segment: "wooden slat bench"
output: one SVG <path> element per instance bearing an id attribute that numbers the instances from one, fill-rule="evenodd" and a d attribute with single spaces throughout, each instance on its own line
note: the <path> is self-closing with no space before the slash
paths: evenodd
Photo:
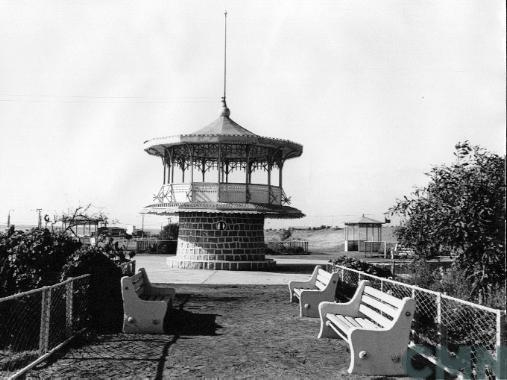
<path id="1" fill-rule="evenodd" d="M 123 333 L 163 333 L 163 323 L 167 308 L 172 306 L 172 302 L 175 294 L 175 290 L 168 287 L 164 284 L 153 285 L 149 280 L 144 268 L 140 268 L 138 273 L 133 276 L 125 276 L 121 278 L 121 284 L 124 314 Z"/>
<path id="2" fill-rule="evenodd" d="M 299 299 L 300 309 L 300 316 L 312 317 L 316 318 L 319 317 L 318 308 L 319 303 L 325 301 L 335 301 L 335 293 L 338 282 L 338 273 L 330 273 L 324 270 L 320 266 L 316 266 L 311 277 L 308 281 L 290 281 L 288 285 L 290 293 L 290 302 L 294 302 Z"/>
<path id="3" fill-rule="evenodd" d="M 319 311 L 321 322 L 318 338 L 334 338 L 338 336 L 345 340 L 350 346 L 351 361 L 347 372 L 374 375 L 404 375 L 403 363 L 409 342 L 410 329 L 415 309 L 415 300 L 408 297 L 400 299 L 371 287 L 368 281 L 362 280 L 359 284 L 354 296 L 349 302 L 345 303 L 324 302 L 319 305 Z"/>

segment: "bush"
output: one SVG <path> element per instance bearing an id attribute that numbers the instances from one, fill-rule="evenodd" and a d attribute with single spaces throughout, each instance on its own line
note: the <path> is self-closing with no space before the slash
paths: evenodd
<path id="1" fill-rule="evenodd" d="M 288 247 L 283 244 L 284 243 L 278 242 L 270 242 L 266 244 L 265 254 L 270 255 L 304 255 L 309 253 L 305 252 L 303 247 Z"/>
<path id="2" fill-rule="evenodd" d="M 435 167 L 430 171 L 428 184 L 424 187 L 418 188 L 410 195 L 398 200 L 390 211 L 401 218 L 401 226 L 395 230 L 395 235 L 401 244 L 414 250 L 419 257 L 428 259 L 438 255 L 446 255 L 451 254 L 455 256 L 454 266 L 469 289 L 469 299 L 482 303 L 494 296 L 497 291 L 505 286 L 505 218 L 506 214 L 505 185 L 505 158 L 465 141 L 456 145 L 456 161 L 450 165 L 443 165 Z"/>
<path id="3" fill-rule="evenodd" d="M 102 247 L 83 247 L 80 242 L 63 232 L 52 232 L 46 229 L 33 229 L 27 232 L 11 230 L 7 233 L 0 233 L 0 297 L 55 284 L 69 277 L 73 277 L 85 274 L 92 274 L 89 293 L 82 289 L 78 290 L 78 300 L 88 296 L 90 301 L 89 309 L 91 316 L 90 322 L 101 331 L 119 331 L 123 314 L 120 289 L 120 279 L 122 275 L 121 266 L 130 261 L 125 255 L 124 251 L 112 244 L 106 244 Z M 27 313 L 36 315 L 40 313 L 40 303 L 33 303 L 30 308 L 25 308 L 23 314 L 14 311 L 16 306 L 22 307 L 23 301 L 19 300 L 16 305 L 9 307 L 2 307 L 0 311 L 0 319 L 5 321 L 14 318 L 24 318 Z M 1 346 L 9 345 L 9 339 L 5 331 L 0 333 Z M 33 327 L 33 331 L 28 335 L 38 337 L 38 327 Z"/>
<path id="4" fill-rule="evenodd" d="M 286 240 L 292 236 L 292 234 L 291 230 L 289 230 L 283 229 L 280 237 L 281 241 L 285 241 Z"/>
<path id="5" fill-rule="evenodd" d="M 150 249 L 150 253 L 155 254 L 176 254 L 177 250 L 177 241 L 172 240 L 170 241 L 160 241 L 153 245 Z"/>
<path id="6" fill-rule="evenodd" d="M 179 224 L 173 223 L 171 223 L 163 227 L 162 231 L 160 232 L 159 237 L 162 240 L 177 240 L 179 231 Z"/>
<path id="7" fill-rule="evenodd" d="M 378 267 L 372 264 L 356 259 L 344 256 L 341 256 L 329 261 L 332 265 L 338 265 L 353 269 L 376 276 L 388 278 L 393 276 L 391 271 L 389 269 Z M 342 282 L 340 279 L 336 290 L 335 297 L 338 301 L 343 302 L 348 301 L 355 293 L 357 286 L 346 281 Z"/>
<path id="8" fill-rule="evenodd" d="M 0 233 L 0 296 L 4 296 L 54 284 L 59 281 L 61 269 L 65 264 L 71 254 L 81 247 L 81 243 L 66 234 L 58 232 L 51 232 L 47 229 L 34 229 L 27 232 L 10 230 L 7 234 Z"/>
<path id="9" fill-rule="evenodd" d="M 473 287 L 471 280 L 467 278 L 464 272 L 460 270 L 454 265 L 446 269 L 439 267 L 432 269 L 429 263 L 422 259 L 418 259 L 413 261 L 410 265 L 411 276 L 409 282 L 423 288 L 432 290 L 450 295 L 454 297 L 469 301 L 476 302 L 472 292 Z M 505 309 L 505 288 L 501 287 L 496 287 L 490 286 L 485 296 L 482 300 L 482 304 L 491 307 L 501 309 Z"/>
<path id="10" fill-rule="evenodd" d="M 76 277 L 85 274 L 91 274 L 90 285 L 88 289 L 88 296 L 89 326 L 100 332 L 117 332 L 121 330 L 123 314 L 120 281 L 123 274 L 120 265 L 126 261 L 111 252 L 99 247 L 89 247 L 87 248 L 82 248 L 73 253 L 66 265 L 62 268 L 61 279 L 62 281 L 70 277 Z"/>
<path id="11" fill-rule="evenodd" d="M 393 277 L 392 273 L 389 269 L 376 266 L 367 262 L 345 256 L 341 256 L 330 261 L 330 263 L 334 265 L 338 265 L 343 266 L 360 271 L 376 276 L 386 278 Z"/>

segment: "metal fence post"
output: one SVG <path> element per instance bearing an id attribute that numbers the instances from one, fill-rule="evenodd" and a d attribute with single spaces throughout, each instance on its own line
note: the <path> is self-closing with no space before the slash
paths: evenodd
<path id="1" fill-rule="evenodd" d="M 66 336 L 69 337 L 72 335 L 73 329 L 73 284 L 74 280 L 72 280 L 66 283 Z"/>
<path id="2" fill-rule="evenodd" d="M 502 310 L 498 310 L 496 314 L 496 362 L 497 360 L 496 376 L 499 380 L 507 377 L 507 343 L 506 314 Z"/>
<path id="3" fill-rule="evenodd" d="M 49 347 L 49 333 L 50 319 L 51 297 L 51 287 L 46 287 L 42 289 L 41 312 L 40 326 L 39 339 L 39 351 L 41 355 L 47 352 Z"/>
<path id="4" fill-rule="evenodd" d="M 439 291 L 436 296 L 436 311 L 437 335 L 438 343 L 437 341 L 437 345 L 440 349 L 446 343 L 445 340 L 445 329 L 443 325 L 442 324 L 442 299 L 441 294 Z"/>
<path id="5" fill-rule="evenodd" d="M 341 268 L 341 281 L 344 282 L 344 272 L 345 272 L 344 268 Z"/>

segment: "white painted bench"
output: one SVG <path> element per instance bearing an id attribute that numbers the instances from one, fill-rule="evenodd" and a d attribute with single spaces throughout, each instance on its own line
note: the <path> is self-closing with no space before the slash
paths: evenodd
<path id="1" fill-rule="evenodd" d="M 125 276 L 121 278 L 121 284 L 124 314 L 123 333 L 163 333 L 163 322 L 168 307 L 172 306 L 172 301 L 175 294 L 175 290 L 168 287 L 164 284 L 153 285 L 149 280 L 144 268 L 140 268 L 138 273 L 133 276 Z"/>
<path id="2" fill-rule="evenodd" d="M 316 266 L 311 277 L 308 281 L 290 281 L 288 285 L 290 293 L 290 302 L 295 302 L 299 298 L 300 310 L 300 316 L 312 317 L 316 318 L 319 317 L 318 308 L 319 303 L 325 301 L 335 301 L 335 293 L 338 282 L 338 273 L 330 273 L 324 270 L 320 266 Z"/>
<path id="3" fill-rule="evenodd" d="M 321 325 L 318 338 L 334 338 L 338 336 L 345 340 L 350 346 L 351 361 L 347 372 L 373 375 L 404 375 L 403 363 L 409 341 L 409 335 L 412 321 L 415 310 L 415 300 L 408 297 L 400 299 L 371 287 L 368 281 L 364 280 L 360 282 L 353 298 L 348 303 L 339 303 L 323 302 L 319 306 Z"/>

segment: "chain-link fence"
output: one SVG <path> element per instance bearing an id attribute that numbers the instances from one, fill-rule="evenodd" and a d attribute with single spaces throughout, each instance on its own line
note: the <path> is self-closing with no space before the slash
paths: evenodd
<path id="1" fill-rule="evenodd" d="M 0 378 L 7 378 L 18 375 L 28 369 L 65 343 L 78 332 L 85 328 L 89 320 L 88 307 L 88 298 L 90 282 L 90 275 L 82 275 L 52 286 L 45 287 L 5 297 L 0 299 Z"/>
<path id="2" fill-rule="evenodd" d="M 331 272 L 338 272 L 341 284 L 338 288 L 337 298 L 344 301 L 352 296 L 360 280 L 369 280 L 371 286 L 398 298 L 411 297 L 416 300 L 416 310 L 412 326 L 411 339 L 411 345 L 412 349 L 439 367 L 448 371 L 459 370 L 470 377 L 483 378 L 493 375 L 495 370 L 506 361 L 505 311 L 491 308 L 448 296 L 444 294 L 393 280 L 379 277 L 339 265 L 329 264 L 327 270 Z"/>

